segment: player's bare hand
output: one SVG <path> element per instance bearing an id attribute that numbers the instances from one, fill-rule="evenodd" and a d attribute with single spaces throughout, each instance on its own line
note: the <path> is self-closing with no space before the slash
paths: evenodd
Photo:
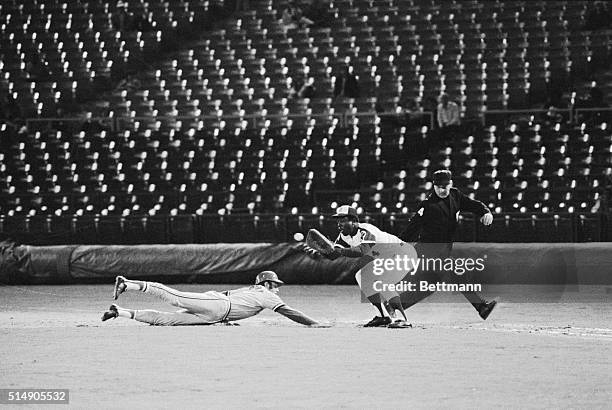
<path id="1" fill-rule="evenodd" d="M 493 216 L 491 212 L 488 212 L 480 218 L 480 221 L 483 225 L 488 226 L 492 224 L 493 220 Z"/>

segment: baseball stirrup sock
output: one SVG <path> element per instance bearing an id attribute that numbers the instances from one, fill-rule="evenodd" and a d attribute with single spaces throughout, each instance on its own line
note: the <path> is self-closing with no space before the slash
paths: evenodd
<path id="1" fill-rule="evenodd" d="M 145 286 L 144 287 L 144 282 L 140 281 L 137 281 L 125 280 L 126 288 L 126 290 L 135 290 L 137 291 L 144 290 Z"/>
<path id="2" fill-rule="evenodd" d="M 119 318 L 120 317 L 128 318 L 130 319 L 134 319 L 134 315 L 135 311 L 129 309 L 117 308 Z"/>
<path id="3" fill-rule="evenodd" d="M 481 306 L 485 305 L 487 303 L 486 302 L 478 293 L 474 292 L 463 292 L 464 297 L 469 301 L 476 310 L 479 310 Z"/>

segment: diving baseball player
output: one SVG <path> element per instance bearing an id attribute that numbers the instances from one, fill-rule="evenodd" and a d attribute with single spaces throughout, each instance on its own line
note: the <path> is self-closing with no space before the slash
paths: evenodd
<path id="1" fill-rule="evenodd" d="M 113 293 L 115 301 L 121 293 L 128 291 L 138 291 L 158 297 L 181 310 L 174 312 L 163 312 L 152 310 L 134 310 L 122 308 L 114 304 L 102 315 L 102 321 L 123 317 L 154 325 L 167 326 L 192 325 L 206 325 L 231 322 L 241 320 L 256 315 L 266 308 L 281 314 L 298 323 L 309 326 L 315 326 L 320 324 L 305 314 L 286 305 L 277 294 L 280 286 L 284 284 L 273 271 L 263 271 L 257 275 L 254 285 L 224 292 L 210 291 L 202 293 L 181 292 L 159 283 L 126 279 L 122 276 L 117 276 Z"/>
<path id="2" fill-rule="evenodd" d="M 338 207 L 333 217 L 337 219 L 339 234 L 334 244 L 337 255 L 353 258 L 361 258 L 359 265 L 363 266 L 369 263 L 372 259 L 369 255 L 371 248 L 376 244 L 398 244 L 402 243 L 401 239 L 368 223 L 360 223 L 356 209 L 348 205 Z M 371 287 L 362 282 L 367 279 L 362 276 L 359 270 L 355 277 L 360 287 L 369 301 L 377 308 L 380 314 L 364 325 L 364 327 L 373 327 L 386 326 L 398 328 L 411 327 L 407 322 L 405 313 L 400 300 L 399 294 L 395 292 L 385 292 L 372 294 L 366 293 Z M 402 312 L 403 320 L 395 318 L 395 310 Z"/>
<path id="3" fill-rule="evenodd" d="M 407 242 L 417 242 L 415 246 L 419 254 L 427 257 L 444 258 L 450 256 L 455 232 L 458 224 L 458 217 L 460 212 L 470 212 L 479 217 L 482 224 L 488 227 L 493 222 L 493 215 L 485 204 L 480 201 L 469 198 L 453 186 L 452 173 L 447 170 L 439 170 L 433 173 L 433 191 L 420 205 L 408 224 L 407 228 L 400 235 L 401 239 Z M 488 302 L 475 292 L 461 292 L 477 311 L 482 319 L 486 319 L 496 305 L 495 301 Z M 419 301 L 417 299 L 409 302 L 404 300 L 403 305 L 405 309 Z"/>

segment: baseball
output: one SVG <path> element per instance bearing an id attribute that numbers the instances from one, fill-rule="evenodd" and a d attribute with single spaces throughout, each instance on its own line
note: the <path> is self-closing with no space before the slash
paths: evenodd
<path id="1" fill-rule="evenodd" d="M 293 237 L 295 241 L 296 241 L 300 242 L 304 240 L 304 235 L 302 233 L 298 232 L 296 233 L 295 233 Z"/>

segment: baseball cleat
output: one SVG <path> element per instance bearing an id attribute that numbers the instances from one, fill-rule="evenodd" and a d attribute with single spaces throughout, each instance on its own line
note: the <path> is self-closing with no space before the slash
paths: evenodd
<path id="1" fill-rule="evenodd" d="M 390 324 L 391 324 L 391 320 L 389 317 L 385 317 L 375 316 L 374 318 L 364 325 L 364 327 L 379 327 L 386 326 Z"/>
<path id="2" fill-rule="evenodd" d="M 118 317 L 118 313 L 117 306 L 113 304 L 109 307 L 109 310 L 103 313 L 101 320 L 104 322 L 110 319 L 113 319 Z"/>
<path id="3" fill-rule="evenodd" d="M 113 294 L 114 300 L 117 300 L 119 295 L 125 291 L 127 287 L 125 283 L 125 277 L 121 276 L 117 276 L 115 282 L 114 290 Z"/>
<path id="4" fill-rule="evenodd" d="M 411 324 L 404 320 L 400 319 L 393 322 L 388 325 L 388 328 L 412 328 L 412 324 Z"/>
<path id="5" fill-rule="evenodd" d="M 478 311 L 480 316 L 483 320 L 486 320 L 496 305 L 497 303 L 496 301 L 493 301 L 489 302 L 484 302 L 481 306 Z"/>

